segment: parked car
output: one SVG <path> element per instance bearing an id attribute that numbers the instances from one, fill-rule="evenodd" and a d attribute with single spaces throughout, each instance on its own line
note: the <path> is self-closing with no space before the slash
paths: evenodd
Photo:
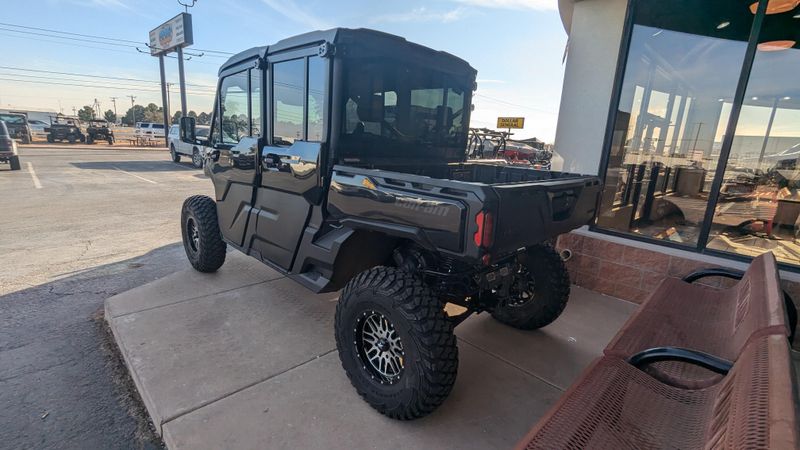
<path id="1" fill-rule="evenodd" d="M 169 130 L 168 138 L 171 157 L 173 162 L 180 162 L 182 155 L 191 157 L 193 166 L 197 168 L 202 168 L 204 163 L 204 158 L 208 147 L 196 143 L 193 144 L 182 142 L 179 135 L 180 130 L 179 125 L 172 125 Z M 196 126 L 196 137 L 201 140 L 208 139 L 210 128 L 209 126 Z"/>
<path id="2" fill-rule="evenodd" d="M 6 124 L 4 121 L 0 121 L 0 162 L 10 164 L 10 170 L 20 170 L 21 167 L 18 154 L 16 142 L 11 137 Z"/>
<path id="3" fill-rule="evenodd" d="M 19 139 L 24 144 L 30 144 L 32 137 L 32 132 L 25 114 L 13 113 L 0 113 L 0 120 L 4 121 L 8 130 L 9 135 L 14 139 Z"/>
<path id="4" fill-rule="evenodd" d="M 62 142 L 65 140 L 71 144 L 78 142 L 82 143 L 86 141 L 86 137 L 82 130 L 82 125 L 79 119 L 72 117 L 68 117 L 58 116 L 49 127 L 45 128 L 45 132 L 47 132 L 47 141 L 50 143 L 57 142 Z"/>
<path id="5" fill-rule="evenodd" d="M 28 123 L 34 135 L 35 134 L 40 134 L 40 135 L 45 133 L 45 129 L 48 125 L 48 123 L 44 121 L 35 119 L 28 119 Z"/>
<path id="6" fill-rule="evenodd" d="M 225 261 L 227 244 L 281 271 L 315 293 L 342 290 L 333 320 L 339 359 L 355 390 L 376 410 L 394 419 L 412 419 L 429 414 L 448 397 L 456 378 L 459 357 L 453 328 L 473 313 L 488 312 L 498 321 L 521 330 L 538 329 L 551 323 L 564 311 L 571 287 L 564 261 L 547 240 L 592 222 L 602 186 L 597 176 L 545 171 L 501 161 L 467 161 L 465 152 L 476 71 L 465 61 L 385 33 L 368 30 L 336 29 L 305 34 L 236 54 L 221 66 L 216 109 L 205 171 L 213 183 L 216 198 L 193 196 L 184 201 L 181 218 L 182 240 L 190 264 L 200 272 L 215 272 Z M 209 143 L 196 139 L 195 118 L 182 117 L 180 135 L 188 144 Z M 445 302 L 462 306 L 464 314 L 447 316 Z M 302 93 L 286 88 L 297 80 L 306 80 Z M 270 70 L 265 90 L 248 80 L 267 78 L 266 67 Z M 279 118 L 267 128 L 269 116 Z"/>
<path id="7" fill-rule="evenodd" d="M 164 135 L 164 125 L 160 123 L 144 122 L 137 122 L 135 125 L 134 136 L 138 139 L 144 141 L 148 141 L 160 139 L 163 139 Z"/>

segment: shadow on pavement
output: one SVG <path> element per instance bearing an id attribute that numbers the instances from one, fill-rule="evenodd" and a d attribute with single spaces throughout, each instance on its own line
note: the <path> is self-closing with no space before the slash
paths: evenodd
<path id="1" fill-rule="evenodd" d="M 111 161 L 77 162 L 69 163 L 73 166 L 80 169 L 101 170 L 122 170 L 132 172 L 170 172 L 184 170 L 194 170 L 190 163 L 175 163 L 165 160 L 163 161 L 155 160 L 149 161 Z"/>
<path id="2" fill-rule="evenodd" d="M 138 257 L 73 273 L 61 279 L 0 296 L 0 406 L 0 448 L 160 448 L 164 445 L 156 435 L 103 319 L 103 303 L 106 298 L 188 267 L 181 244 L 177 243 L 156 249 Z"/>

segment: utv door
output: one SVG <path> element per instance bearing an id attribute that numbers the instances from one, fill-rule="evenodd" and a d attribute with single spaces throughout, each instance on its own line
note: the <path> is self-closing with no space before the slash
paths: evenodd
<path id="1" fill-rule="evenodd" d="M 242 246 L 248 219 L 251 210 L 256 172 L 256 161 L 260 145 L 261 125 L 261 88 L 262 72 L 255 60 L 224 71 L 221 76 L 219 91 L 211 136 L 211 149 L 207 164 L 215 189 L 218 218 L 221 232 L 226 239 L 237 246 Z"/>
<path id="2" fill-rule="evenodd" d="M 271 134 L 268 145 L 261 150 L 260 161 L 261 180 L 256 192 L 255 205 L 257 212 L 256 238 L 252 247 L 261 253 L 262 258 L 290 271 L 304 229 L 310 216 L 312 206 L 320 204 L 322 195 L 319 167 L 321 151 L 326 136 L 328 60 L 318 56 L 318 48 L 307 49 L 269 58 L 270 89 L 271 95 L 270 116 Z"/>

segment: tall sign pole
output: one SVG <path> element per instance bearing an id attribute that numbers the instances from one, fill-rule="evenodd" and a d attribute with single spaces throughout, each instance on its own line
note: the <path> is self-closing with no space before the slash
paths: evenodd
<path id="1" fill-rule="evenodd" d="M 183 48 L 193 44 L 192 19 L 190 14 L 185 12 L 177 15 L 149 32 L 149 46 L 152 56 L 158 56 L 161 76 L 162 108 L 164 115 L 164 138 L 168 146 L 168 133 L 170 116 L 169 111 L 167 89 L 164 66 L 164 55 L 173 52 L 177 52 L 182 116 L 187 116 L 187 108 L 183 52 Z"/>
<path id="2" fill-rule="evenodd" d="M 169 121 L 170 115 L 167 97 L 166 82 L 165 72 L 164 55 L 159 53 L 160 80 L 161 82 L 162 106 L 164 125 L 164 134 L 165 146 L 169 148 L 168 136 L 168 132 L 170 123 Z"/>
<path id="3" fill-rule="evenodd" d="M 187 116 L 187 106 L 185 84 L 184 64 L 183 55 L 183 51 L 182 47 L 178 47 L 177 52 L 178 59 L 179 77 L 179 83 L 181 103 L 182 116 Z M 163 80 L 162 83 L 163 86 Z"/>

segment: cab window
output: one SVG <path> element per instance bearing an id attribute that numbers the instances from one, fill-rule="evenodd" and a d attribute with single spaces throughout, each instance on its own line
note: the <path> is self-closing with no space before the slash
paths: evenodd
<path id="1" fill-rule="evenodd" d="M 249 135 L 250 121 L 248 110 L 248 71 L 243 71 L 224 78 L 220 89 L 221 143 L 232 145 L 238 144 L 242 138 Z"/>
<path id="2" fill-rule="evenodd" d="M 274 130 L 273 141 L 275 145 L 290 145 L 296 140 L 302 140 L 304 136 L 303 124 L 304 87 L 305 75 L 304 58 L 273 64 L 274 107 Z"/>
<path id="3" fill-rule="evenodd" d="M 279 146 L 288 146 L 297 141 L 323 141 L 327 122 L 326 112 L 326 105 L 327 67 L 325 59 L 315 56 L 303 58 L 280 62 L 273 64 L 273 121 L 274 125 L 273 144 Z"/>

